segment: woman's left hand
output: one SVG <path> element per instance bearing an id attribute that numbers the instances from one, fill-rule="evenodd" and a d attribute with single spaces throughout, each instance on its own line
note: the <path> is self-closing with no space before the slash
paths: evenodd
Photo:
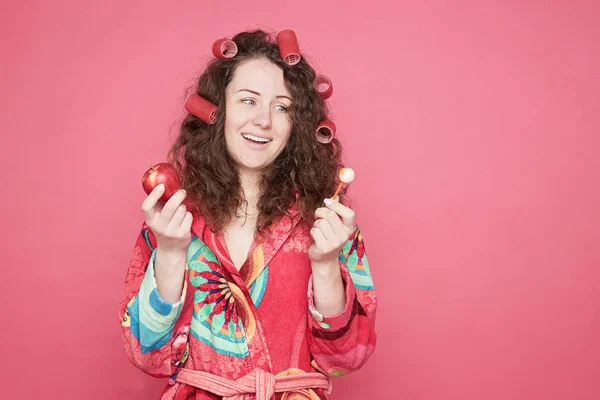
<path id="1" fill-rule="evenodd" d="M 355 214 L 353 210 L 336 201 L 327 198 L 325 202 L 326 207 L 321 207 L 316 210 L 315 215 L 316 219 L 310 232 L 314 242 L 308 250 L 308 254 L 313 266 L 324 265 L 338 266 L 338 255 L 343 246 L 355 231 Z"/>

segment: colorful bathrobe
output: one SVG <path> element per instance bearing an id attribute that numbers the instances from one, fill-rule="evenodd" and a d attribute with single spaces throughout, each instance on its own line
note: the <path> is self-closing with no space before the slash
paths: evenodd
<path id="1" fill-rule="evenodd" d="M 193 235 L 188 251 L 184 289 L 180 301 L 174 304 L 163 301 L 158 293 L 154 273 L 156 240 L 151 230 L 144 224 L 135 244 L 125 283 L 125 296 L 121 304 L 119 316 L 123 331 L 123 340 L 127 356 L 134 365 L 152 376 L 170 378 L 161 399 L 250 399 L 269 398 L 275 392 L 278 399 L 325 399 L 329 390 L 322 385 L 313 387 L 284 391 L 278 381 L 280 377 L 301 374 L 325 378 L 349 373 L 361 367 L 375 350 L 376 334 L 374 330 L 376 299 L 368 262 L 359 226 L 339 254 L 340 267 L 345 286 L 346 300 L 344 312 L 333 316 L 322 316 L 314 307 L 311 274 L 311 265 L 307 252 L 312 242 L 308 225 L 295 213 L 275 222 L 267 235 L 258 235 L 250 249 L 248 258 L 238 272 L 231 261 L 223 235 L 212 232 L 200 216 L 194 214 Z M 189 385 L 189 371 L 205 371 L 210 379 L 201 378 L 203 385 Z M 236 392 L 249 385 L 253 387 L 241 394 Z M 224 387 L 221 395 L 214 387 Z M 215 378 L 226 378 L 227 384 Z"/>

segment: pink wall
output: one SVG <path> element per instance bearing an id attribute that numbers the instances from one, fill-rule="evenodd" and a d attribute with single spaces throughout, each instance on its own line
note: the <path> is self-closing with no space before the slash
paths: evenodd
<path id="1" fill-rule="evenodd" d="M 125 272 L 142 217 L 139 207 L 144 196 L 139 179 L 149 163 L 163 160 L 181 110 L 186 84 L 201 68 L 215 39 L 245 28 L 295 29 L 305 53 L 332 79 L 336 89 L 331 101 L 346 150 L 346 160 L 358 173 L 351 192 L 364 231 L 380 301 L 378 350 L 363 370 L 336 380 L 333 399 L 596 399 L 600 398 L 600 206 L 599 174 L 600 86 L 600 3 L 592 1 L 499 2 L 493 1 L 431 1 L 329 2 L 320 0 L 224 3 L 220 1 L 136 2 L 112 0 L 92 3 L 76 1 L 16 1 L 0 10 L 0 87 L 2 198 L 2 307 L 1 354 L 2 398 L 91 399 L 156 399 L 164 382 L 144 375 L 124 359 L 117 313 Z"/>

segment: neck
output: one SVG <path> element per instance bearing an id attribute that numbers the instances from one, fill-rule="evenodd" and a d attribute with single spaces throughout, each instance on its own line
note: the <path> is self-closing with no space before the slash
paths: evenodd
<path id="1" fill-rule="evenodd" d="M 243 190 L 244 198 L 248 203 L 249 207 L 255 208 L 257 203 L 260 196 L 260 182 L 263 175 L 261 171 L 256 171 L 240 170 L 239 173 L 242 190 Z"/>

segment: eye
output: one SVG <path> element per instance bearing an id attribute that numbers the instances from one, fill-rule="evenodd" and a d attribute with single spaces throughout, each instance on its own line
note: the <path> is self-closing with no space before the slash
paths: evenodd
<path id="1" fill-rule="evenodd" d="M 275 108 L 277 111 L 283 112 L 287 112 L 288 108 L 282 105 L 276 105 Z"/>
<path id="2" fill-rule="evenodd" d="M 246 99 L 242 99 L 241 101 L 246 104 L 251 105 L 256 105 L 256 103 L 253 99 L 249 98 L 244 98 Z"/>

